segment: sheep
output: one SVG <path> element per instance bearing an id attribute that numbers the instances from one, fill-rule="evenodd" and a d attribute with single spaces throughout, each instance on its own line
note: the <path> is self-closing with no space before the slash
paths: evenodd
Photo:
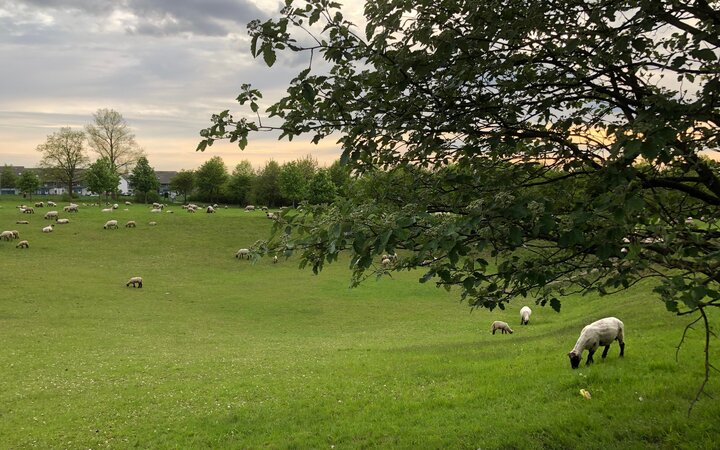
<path id="1" fill-rule="evenodd" d="M 142 277 L 138 276 L 134 276 L 136 277 L 131 277 L 126 284 L 127 288 L 128 287 L 132 284 L 133 287 L 143 288 L 143 281 Z"/>
<path id="2" fill-rule="evenodd" d="M 33 208 L 31 207 L 28 207 L 21 209 L 22 213 L 29 214 L 34 214 L 35 212 Z"/>
<path id="3" fill-rule="evenodd" d="M 206 211 L 208 213 L 215 213 L 216 211 L 214 207 L 212 206 L 207 206 Z"/>
<path id="4" fill-rule="evenodd" d="M 112 209 L 117 209 L 119 208 L 119 204 L 115 203 L 112 205 Z"/>
<path id="5" fill-rule="evenodd" d="M 55 202 L 51 201 L 47 201 L 47 206 L 54 207 L 58 206 L 57 205 Z"/>
<path id="6" fill-rule="evenodd" d="M 381 260 L 381 265 L 384 267 L 386 267 L 390 265 L 391 264 L 391 260 L 388 258 L 386 257 Z"/>
<path id="7" fill-rule="evenodd" d="M 41 208 L 44 207 L 44 203 L 42 202 L 37 202 L 33 205 L 36 207 L 37 207 Z"/>
<path id="8" fill-rule="evenodd" d="M 241 248 L 236 252 L 235 257 L 239 259 L 244 259 L 246 256 L 249 261 L 250 257 L 250 253 L 249 249 L 245 248 Z"/>
<path id="9" fill-rule="evenodd" d="M 13 238 L 15 239 L 19 239 L 19 231 L 17 230 L 11 230 L 12 235 L 13 233 Z"/>
<path id="10" fill-rule="evenodd" d="M 491 330 L 493 335 L 495 334 L 496 330 L 500 329 L 502 334 L 508 333 L 512 334 L 514 332 L 513 331 L 507 323 L 502 321 L 494 321 L 492 325 Z"/>
<path id="11" fill-rule="evenodd" d="M 620 357 L 624 356 L 624 323 L 615 317 L 607 317 L 594 322 L 584 327 L 574 347 L 568 354 L 572 369 L 578 368 L 582 358 L 582 354 L 585 349 L 589 352 L 586 365 L 593 363 L 593 355 L 600 345 L 605 347 L 602 355 L 603 360 L 606 357 L 611 343 L 616 340 L 619 342 L 620 350 Z"/>
<path id="12" fill-rule="evenodd" d="M 29 248 L 29 244 L 27 240 L 23 240 L 17 243 L 16 248 Z"/>
<path id="13" fill-rule="evenodd" d="M 49 233 L 53 231 L 54 225 L 55 224 L 51 224 L 47 226 L 42 228 L 42 232 L 45 233 Z"/>
<path id="14" fill-rule="evenodd" d="M 67 206 L 66 206 L 63 208 L 64 212 L 78 212 L 78 208 L 80 207 L 76 204 L 71 204 Z"/>
<path id="15" fill-rule="evenodd" d="M 68 224 L 70 222 L 69 219 L 65 218 L 61 219 L 57 219 L 56 222 L 58 224 Z"/>
<path id="16" fill-rule="evenodd" d="M 157 222 L 155 221 L 151 221 L 147 224 L 151 226 L 156 226 L 157 224 Z"/>
<path id="17" fill-rule="evenodd" d="M 16 221 L 16 224 L 29 224 L 29 221 L 25 220 L 20 220 Z"/>
<path id="18" fill-rule="evenodd" d="M 245 211 L 250 212 L 250 211 L 254 211 L 255 210 L 255 206 L 253 205 L 248 205 L 245 207 Z"/>
<path id="19" fill-rule="evenodd" d="M 103 228 L 106 229 L 112 229 L 112 228 L 116 229 L 118 228 L 118 224 L 117 220 L 109 220 L 104 224 Z"/>
<path id="20" fill-rule="evenodd" d="M 527 325 L 529 322 L 529 318 L 532 312 L 530 308 L 527 306 L 523 306 L 520 311 L 521 323 L 521 325 Z"/>
<path id="21" fill-rule="evenodd" d="M 277 220 L 278 218 L 278 214 L 272 212 L 268 212 L 266 215 L 267 218 L 271 220 Z"/>
<path id="22" fill-rule="evenodd" d="M 136 222 L 132 220 L 129 220 L 125 225 L 126 228 L 135 228 L 136 226 Z"/>
<path id="23" fill-rule="evenodd" d="M 165 205 L 160 203 L 155 202 L 152 204 L 152 208 L 157 209 L 163 209 Z"/>
<path id="24" fill-rule="evenodd" d="M 3 240 L 9 241 L 14 238 L 13 232 L 11 231 L 2 231 L 4 232 L 0 233 L 0 239 L 5 239 Z"/>
<path id="25" fill-rule="evenodd" d="M 154 208 L 149 211 L 152 213 L 158 213 L 162 212 L 162 209 L 158 208 Z"/>
<path id="26" fill-rule="evenodd" d="M 111 208 L 105 208 L 101 209 L 101 212 L 113 212 L 113 209 Z"/>
<path id="27" fill-rule="evenodd" d="M 124 202 L 126 206 L 132 205 L 133 204 L 129 201 L 126 201 Z"/>
<path id="28" fill-rule="evenodd" d="M 272 260 L 273 264 L 276 264 L 278 261 L 278 256 L 276 255 L 274 255 Z"/>
<path id="29" fill-rule="evenodd" d="M 58 211 L 52 210 L 54 211 L 49 211 L 44 215 L 44 219 L 57 219 L 58 215 Z"/>

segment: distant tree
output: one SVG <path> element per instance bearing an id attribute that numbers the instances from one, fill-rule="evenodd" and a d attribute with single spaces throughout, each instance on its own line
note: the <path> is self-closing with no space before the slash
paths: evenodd
<path id="1" fill-rule="evenodd" d="M 308 199 L 311 204 L 320 204 L 331 203 L 335 198 L 337 194 L 337 189 L 332 180 L 328 169 L 319 169 L 313 178 L 309 186 Z"/>
<path id="2" fill-rule="evenodd" d="M 224 162 L 219 156 L 215 156 L 203 164 L 196 172 L 195 176 L 196 180 L 196 184 L 202 199 L 212 202 L 216 201 L 220 193 L 222 186 L 226 183 L 228 176 Z"/>
<path id="3" fill-rule="evenodd" d="M 84 179 L 87 186 L 91 191 L 105 196 L 107 202 L 108 194 L 116 191 L 119 183 L 120 177 L 112 168 L 110 162 L 107 158 L 102 157 L 88 167 L 84 175 Z"/>
<path id="4" fill-rule="evenodd" d="M 191 170 L 181 170 L 177 175 L 170 180 L 170 186 L 173 190 L 179 194 L 183 195 L 184 199 L 183 202 L 187 205 L 187 198 L 189 194 L 193 191 L 195 184 L 195 173 Z"/>
<path id="5" fill-rule="evenodd" d="M 159 187 L 159 182 L 156 174 L 154 170 L 150 165 L 146 157 L 142 156 L 138 160 L 130 176 L 130 182 L 134 190 L 143 195 L 143 202 L 147 203 L 148 199 L 148 193 L 152 192 L 156 192 Z"/>
<path id="6" fill-rule="evenodd" d="M 333 162 L 328 169 L 329 174 L 338 194 L 339 195 L 343 196 L 347 195 L 348 190 L 351 183 L 351 172 L 349 166 L 338 161 Z"/>
<path id="7" fill-rule="evenodd" d="M 245 160 L 237 164 L 225 186 L 225 192 L 228 200 L 235 204 L 246 205 L 252 202 L 250 201 L 253 181 L 256 175 L 249 161 Z"/>
<path id="8" fill-rule="evenodd" d="M 64 127 L 59 131 L 48 136 L 46 142 L 38 146 L 37 149 L 43 155 L 39 165 L 48 173 L 49 177 L 62 182 L 66 185 L 69 195 L 73 196 L 73 187 L 78 180 L 80 169 L 84 168 L 89 162 L 89 159 L 85 153 L 84 144 L 85 136 L 82 131 L 75 131 L 68 127 Z"/>
<path id="9" fill-rule="evenodd" d="M 5 164 L 3 168 L 0 172 L 0 188 L 15 188 L 17 181 L 17 176 L 13 170 L 12 166 Z"/>
<path id="10" fill-rule="evenodd" d="M 18 178 L 16 187 L 23 193 L 31 197 L 37 190 L 41 185 L 41 181 L 38 175 L 34 172 L 30 170 L 24 170 Z"/>
<path id="11" fill-rule="evenodd" d="M 93 116 L 94 123 L 85 127 L 90 149 L 102 157 L 107 158 L 113 171 L 119 174 L 127 174 L 134 165 L 144 153 L 135 140 L 135 136 L 120 113 L 111 109 L 98 109 Z"/>
<path id="12" fill-rule="evenodd" d="M 276 161 L 272 160 L 266 162 L 265 166 L 261 169 L 257 176 L 253 185 L 253 193 L 255 200 L 258 204 L 270 206 L 279 206 L 282 201 L 279 186 L 280 166 Z"/>

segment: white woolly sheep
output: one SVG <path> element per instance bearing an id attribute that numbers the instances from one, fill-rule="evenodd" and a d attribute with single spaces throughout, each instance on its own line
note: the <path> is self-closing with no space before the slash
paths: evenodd
<path id="1" fill-rule="evenodd" d="M 582 354 L 585 349 L 589 352 L 586 365 L 593 363 L 593 355 L 600 345 L 605 347 L 602 355 L 603 360 L 606 357 L 610 346 L 613 341 L 617 340 L 620 347 L 620 357 L 624 356 L 624 323 L 615 317 L 607 317 L 594 322 L 584 327 L 574 347 L 568 354 L 572 368 L 577 369 L 582 358 Z"/>
<path id="2" fill-rule="evenodd" d="M 71 204 L 67 206 L 66 206 L 63 208 L 64 212 L 76 212 L 77 214 L 79 206 L 76 204 Z"/>
<path id="3" fill-rule="evenodd" d="M 71 221 L 68 220 L 70 219 L 64 218 L 60 219 L 57 219 L 56 223 L 59 224 L 67 224 Z"/>
<path id="4" fill-rule="evenodd" d="M 266 217 L 271 220 L 277 220 L 279 216 L 278 215 L 278 214 L 272 212 L 268 212 L 267 214 L 266 212 Z"/>
<path id="5" fill-rule="evenodd" d="M 13 238 L 16 239 L 20 238 L 19 237 L 19 231 L 17 230 L 11 230 L 12 235 L 13 233 Z"/>
<path id="6" fill-rule="evenodd" d="M 44 219 L 57 219 L 58 215 L 58 211 L 52 210 L 54 211 L 49 211 L 44 215 Z"/>
<path id="7" fill-rule="evenodd" d="M 16 248 L 29 248 L 29 244 L 27 240 L 23 240 L 17 243 Z"/>
<path id="8" fill-rule="evenodd" d="M 21 208 L 22 213 L 29 214 L 34 214 L 35 212 L 33 208 L 31 207 Z"/>
<path id="9" fill-rule="evenodd" d="M 149 211 L 152 213 L 158 213 L 162 212 L 162 209 L 158 208 L 154 208 Z"/>
<path id="10" fill-rule="evenodd" d="M 109 220 L 104 224 L 103 228 L 106 229 L 116 229 L 118 228 L 118 224 L 117 220 Z"/>
<path id="11" fill-rule="evenodd" d="M 56 207 L 58 205 L 55 202 L 51 201 L 47 201 L 47 205 L 52 207 Z"/>
<path id="12" fill-rule="evenodd" d="M 126 228 L 135 228 L 136 226 L 136 222 L 132 220 L 129 220 L 125 225 Z"/>
<path id="13" fill-rule="evenodd" d="M 29 221 L 25 220 L 20 220 L 16 221 L 16 224 L 29 224 Z"/>
<path id="14" fill-rule="evenodd" d="M 113 209 L 111 208 L 105 208 L 101 209 L 101 212 L 113 212 Z"/>
<path id="15" fill-rule="evenodd" d="M 125 201 L 125 203 L 124 201 L 125 205 L 130 206 L 128 205 L 132 205 L 133 204 L 129 201 Z"/>
<path id="16" fill-rule="evenodd" d="M 129 287 L 132 284 L 133 287 L 143 288 L 143 281 L 142 277 L 137 276 L 135 277 L 131 277 L 125 285 Z"/>
<path id="17" fill-rule="evenodd" d="M 3 240 L 9 241 L 14 238 L 13 232 L 11 231 L 2 231 L 4 232 L 0 233 L 0 239 L 5 239 Z"/>
<path id="18" fill-rule="evenodd" d="M 42 232 L 45 233 L 49 233 L 53 231 L 54 225 L 55 224 L 51 224 L 47 226 L 42 228 Z"/>
<path id="19" fill-rule="evenodd" d="M 207 206 L 206 211 L 206 213 L 215 213 L 216 211 L 214 207 L 212 206 Z"/>
<path id="20" fill-rule="evenodd" d="M 500 329 L 502 334 L 508 333 L 512 334 L 514 332 L 513 331 L 507 323 L 502 321 L 494 321 L 492 325 L 491 330 L 493 335 L 495 334 L 496 330 Z"/>
<path id="21" fill-rule="evenodd" d="M 274 255 L 272 260 L 273 264 L 277 263 L 278 261 L 278 256 L 276 255 Z"/>
<path id="22" fill-rule="evenodd" d="M 248 205 L 245 207 L 245 211 L 253 211 L 255 210 L 255 206 L 253 205 Z"/>
<path id="23" fill-rule="evenodd" d="M 250 253 L 249 249 L 245 248 L 241 248 L 236 252 L 235 257 L 240 259 L 244 259 L 246 256 L 249 261 L 250 257 Z"/>
<path id="24" fill-rule="evenodd" d="M 523 306 L 520 311 L 521 323 L 521 325 L 526 325 L 529 323 L 529 319 L 532 312 L 531 309 L 527 306 Z"/>
<path id="25" fill-rule="evenodd" d="M 156 226 L 157 224 L 157 222 L 155 221 L 151 221 L 147 224 L 151 226 Z"/>
<path id="26" fill-rule="evenodd" d="M 119 204 L 116 203 L 112 205 L 112 209 L 117 209 L 119 208 Z"/>
<path id="27" fill-rule="evenodd" d="M 44 207 L 44 203 L 42 202 L 37 202 L 33 205 L 36 207 Z"/>
<path id="28" fill-rule="evenodd" d="M 389 258 L 386 257 L 381 260 L 381 264 L 384 268 L 385 267 L 389 266 L 392 262 Z"/>

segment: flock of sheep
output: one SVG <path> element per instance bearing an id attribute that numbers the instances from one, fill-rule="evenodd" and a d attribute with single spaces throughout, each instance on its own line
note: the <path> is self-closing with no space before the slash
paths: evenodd
<path id="1" fill-rule="evenodd" d="M 584 327 L 574 347 L 568 354 L 571 366 L 574 369 L 578 368 L 581 361 L 583 352 L 587 350 L 589 354 L 585 365 L 589 365 L 594 362 L 593 357 L 594 354 L 600 346 L 605 347 L 602 356 L 603 360 L 607 355 L 610 346 L 616 339 L 620 347 L 620 357 L 624 356 L 624 323 L 615 317 L 607 317 L 594 322 Z M 491 326 L 491 331 L 494 335 L 498 329 L 503 334 L 512 334 L 513 332 L 509 324 L 503 321 L 494 321 Z M 520 315 L 521 325 L 528 325 L 530 316 L 532 312 L 528 306 L 523 306 L 520 311 Z"/>

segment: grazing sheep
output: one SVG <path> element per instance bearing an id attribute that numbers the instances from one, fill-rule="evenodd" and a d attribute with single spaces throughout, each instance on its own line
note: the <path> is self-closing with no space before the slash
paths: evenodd
<path id="1" fill-rule="evenodd" d="M 388 266 L 392 263 L 391 259 L 386 257 L 381 260 L 381 264 L 383 267 L 387 267 Z"/>
<path id="2" fill-rule="evenodd" d="M 532 312 L 530 308 L 527 306 L 523 306 L 520 311 L 521 323 L 521 325 L 527 325 L 529 322 L 529 318 Z"/>
<path id="3" fill-rule="evenodd" d="M 113 212 L 113 209 L 111 208 L 105 208 L 101 209 L 101 212 Z"/>
<path id="4" fill-rule="evenodd" d="M 54 211 L 49 211 L 44 215 L 44 219 L 57 219 L 58 217 L 58 211 L 52 210 Z"/>
<path id="5" fill-rule="evenodd" d="M 574 347 L 568 354 L 572 368 L 577 369 L 582 358 L 582 354 L 585 349 L 589 352 L 586 365 L 593 363 L 593 355 L 600 345 L 605 347 L 601 358 L 605 358 L 612 342 L 616 340 L 619 342 L 620 350 L 620 357 L 624 356 L 624 323 L 615 317 L 607 317 L 592 323 L 584 327 Z"/>
<path id="6" fill-rule="evenodd" d="M 272 260 L 273 264 L 277 263 L 278 261 L 278 256 L 276 255 L 274 255 Z"/>
<path id="7" fill-rule="evenodd" d="M 126 201 L 124 202 L 126 206 L 132 205 L 133 204 L 129 201 Z"/>
<path id="8" fill-rule="evenodd" d="M 29 221 L 25 220 L 20 220 L 16 221 L 16 224 L 29 224 Z"/>
<path id="9" fill-rule="evenodd" d="M 278 218 L 278 214 L 272 212 L 268 212 L 266 215 L 267 218 L 271 220 L 277 220 Z"/>
<path id="10" fill-rule="evenodd" d="M 5 239 L 3 240 L 9 241 L 12 239 L 14 239 L 14 236 L 12 231 L 2 231 L 4 232 L 0 233 L 0 239 Z"/>
<path id="11" fill-rule="evenodd" d="M 29 244 L 27 240 L 21 240 L 16 246 L 16 248 L 29 248 Z"/>
<path id="12" fill-rule="evenodd" d="M 56 222 L 58 224 L 68 224 L 70 222 L 69 219 L 65 218 L 61 219 L 57 219 Z"/>
<path id="13" fill-rule="evenodd" d="M 47 205 L 52 207 L 56 207 L 58 205 L 55 202 L 51 201 L 47 201 Z"/>
<path id="14" fill-rule="evenodd" d="M 76 204 L 71 204 L 67 206 L 66 206 L 63 208 L 64 212 L 76 212 L 77 214 L 79 206 Z"/>
<path id="15" fill-rule="evenodd" d="M 152 205 L 153 208 L 158 209 L 163 209 L 165 205 L 160 203 L 154 202 Z"/>
<path id="16" fill-rule="evenodd" d="M 250 253 L 249 249 L 245 248 L 241 248 L 236 252 L 235 257 L 239 259 L 244 259 L 246 256 L 249 261 L 250 257 Z"/>
<path id="17" fill-rule="evenodd" d="M 136 222 L 132 220 L 129 220 L 125 225 L 126 228 L 135 228 L 136 226 Z"/>
<path id="18" fill-rule="evenodd" d="M 34 214 L 35 212 L 33 208 L 31 207 L 26 207 L 21 209 L 21 212 L 27 214 Z"/>
<path id="19" fill-rule="evenodd" d="M 125 285 L 129 287 L 132 284 L 133 287 L 143 288 L 143 281 L 142 277 L 137 276 L 135 277 L 131 277 Z"/>
<path id="20" fill-rule="evenodd" d="M 151 226 L 156 226 L 157 224 L 157 222 L 156 221 L 152 221 L 147 224 Z"/>
<path id="21" fill-rule="evenodd" d="M 253 205 L 248 205 L 245 207 L 245 211 L 253 211 L 255 210 L 255 206 Z"/>
<path id="22" fill-rule="evenodd" d="M 42 232 L 45 233 L 49 233 L 53 231 L 54 225 L 55 224 L 51 224 L 47 226 L 42 228 Z"/>
<path id="23" fill-rule="evenodd" d="M 112 228 L 116 229 L 118 228 L 118 224 L 117 220 L 109 220 L 104 224 L 103 228 L 106 229 L 112 229 Z"/>
<path id="24" fill-rule="evenodd" d="M 212 206 L 207 206 L 206 211 L 208 213 L 215 213 L 216 211 L 214 207 Z"/>
<path id="25" fill-rule="evenodd" d="M 36 207 L 44 207 L 44 203 L 42 202 L 37 202 L 33 205 Z"/>
<path id="26" fill-rule="evenodd" d="M 11 230 L 12 235 L 13 233 L 13 238 L 16 239 L 20 238 L 19 237 L 19 231 L 17 230 Z"/>
<path id="27" fill-rule="evenodd" d="M 162 212 L 162 209 L 158 208 L 154 208 L 149 211 L 152 213 L 158 213 Z"/>
<path id="28" fill-rule="evenodd" d="M 496 330 L 500 329 L 502 334 L 508 333 L 512 334 L 514 332 L 513 331 L 507 323 L 502 321 L 494 321 L 492 325 L 491 330 L 493 335 L 495 334 Z"/>

